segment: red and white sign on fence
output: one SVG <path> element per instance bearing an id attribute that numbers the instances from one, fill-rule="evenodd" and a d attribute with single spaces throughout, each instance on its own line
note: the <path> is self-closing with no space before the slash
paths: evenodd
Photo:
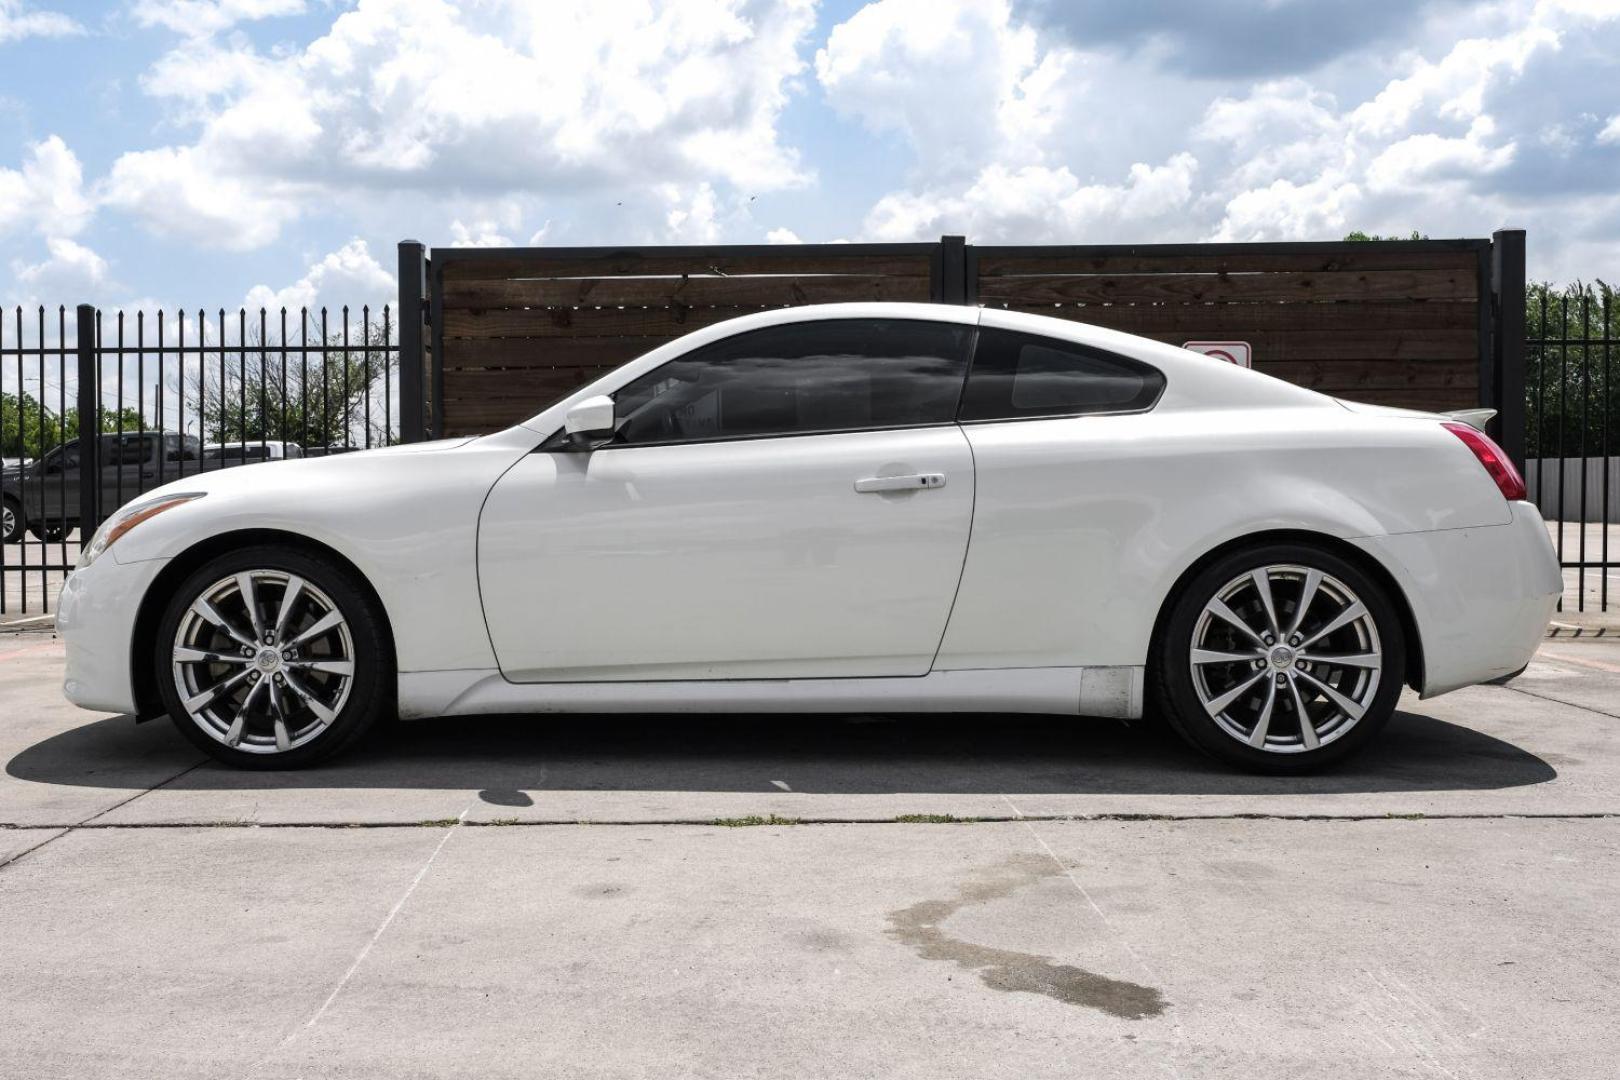
<path id="1" fill-rule="evenodd" d="M 1240 341 L 1189 341 L 1184 344 L 1183 348 L 1210 356 L 1246 368 L 1252 367 L 1252 355 L 1249 343 Z"/>

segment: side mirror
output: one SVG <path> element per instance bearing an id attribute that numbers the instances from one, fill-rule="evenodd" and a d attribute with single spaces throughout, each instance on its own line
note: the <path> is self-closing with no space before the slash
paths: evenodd
<path id="1" fill-rule="evenodd" d="M 580 402 L 569 409 L 565 419 L 565 432 L 570 442 L 577 445 L 588 444 L 591 440 L 607 438 L 613 434 L 615 421 L 615 404 L 611 396 L 599 395 Z"/>

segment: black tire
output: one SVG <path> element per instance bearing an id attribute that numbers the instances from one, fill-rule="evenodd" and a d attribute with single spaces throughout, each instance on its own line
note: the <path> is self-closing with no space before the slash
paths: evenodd
<path id="1" fill-rule="evenodd" d="M 23 511 L 21 504 L 15 499 L 8 496 L 0 498 L 0 543 L 13 543 L 20 539 L 25 530 Z"/>
<path id="2" fill-rule="evenodd" d="M 152 658 L 163 703 L 182 735 L 195 746 L 221 762 L 250 770 L 298 769 L 344 752 L 361 741 L 381 717 L 394 710 L 394 664 L 384 616 L 367 586 L 350 571 L 312 553 L 277 546 L 253 546 L 213 558 L 179 584 L 162 615 Z M 212 588 L 235 574 L 294 575 L 305 583 L 304 604 L 313 604 L 317 593 L 341 614 L 347 635 L 343 644 L 353 665 L 345 698 L 333 692 L 334 716 L 305 740 L 282 751 L 267 747 L 277 720 L 267 704 L 244 719 L 245 735 L 236 747 L 228 746 L 216 727 L 205 730 L 204 723 L 223 722 L 212 706 L 198 710 L 206 714 L 204 720 L 194 719 L 184 705 L 171 657 L 191 606 Z M 285 728 L 302 723 L 302 731 L 318 724 L 308 699 L 298 699 L 284 684 L 280 668 L 265 678 L 266 689 L 273 679 L 287 702 L 306 701 L 287 710 Z M 233 656 L 228 665 L 222 664 L 205 668 L 215 679 L 237 670 L 251 676 L 257 684 L 256 665 Z M 316 621 L 312 614 L 296 614 L 274 651 L 292 643 L 300 628 Z M 193 615 L 186 633 L 213 632 L 219 652 L 226 652 L 231 640 Z M 307 670 L 284 675 L 309 690 L 306 681 L 319 682 L 324 677 Z M 332 639 L 325 634 L 305 646 L 311 655 L 300 657 L 307 664 L 319 659 L 314 653 Z M 267 630 L 280 600 L 259 598 Z M 227 694 L 220 701 L 222 708 L 231 709 L 239 702 Z M 239 631 L 248 632 L 241 614 L 231 619 Z M 258 745 L 260 752 L 241 749 L 240 745 Z"/>
<path id="3" fill-rule="evenodd" d="M 1401 620 L 1386 587 L 1352 562 L 1322 549 L 1296 544 L 1269 544 L 1223 555 L 1183 584 L 1164 618 L 1150 658 L 1149 691 L 1158 710 L 1187 743 L 1229 764 L 1249 771 L 1274 774 L 1303 774 L 1340 762 L 1373 740 L 1392 715 L 1405 678 L 1406 645 Z M 1289 640 L 1267 645 L 1252 643 L 1218 616 L 1205 616 L 1206 606 L 1230 587 L 1245 588 L 1239 579 L 1263 568 L 1280 625 L 1290 627 L 1314 569 L 1333 585 L 1318 586 L 1297 637 L 1307 641 L 1314 630 L 1330 625 L 1335 612 L 1348 609 L 1336 590 L 1340 585 L 1365 607 L 1367 618 L 1332 633 L 1313 646 L 1317 654 L 1350 660 L 1356 646 L 1342 643 L 1351 638 L 1377 644 L 1362 644 L 1363 658 L 1377 654 L 1381 664 L 1375 672 L 1321 661 L 1289 661 Z M 1192 654 L 1195 632 L 1206 635 L 1199 646 L 1215 651 L 1257 649 L 1254 659 L 1238 663 L 1211 661 L 1195 676 Z M 1355 720 L 1309 681 L 1313 671 L 1366 710 Z M 1214 704 L 1253 676 L 1260 681 L 1216 715 L 1206 708 L 1197 678 Z M 1245 718 L 1251 718 L 1246 730 L 1253 736 L 1273 684 L 1277 695 L 1258 748 L 1242 738 Z M 1310 747 L 1292 699 L 1293 686 L 1301 687 L 1306 716 L 1323 720 L 1310 726 L 1318 745 Z M 1234 610 L 1264 636 L 1266 622 L 1256 588 L 1247 614 Z M 1223 635 L 1236 644 L 1211 645 L 1209 635 Z"/>
<path id="4" fill-rule="evenodd" d="M 60 522 L 52 523 L 41 521 L 35 521 L 27 523 L 26 530 L 37 539 L 44 542 L 55 543 L 63 541 L 71 530 L 70 526 Z"/>

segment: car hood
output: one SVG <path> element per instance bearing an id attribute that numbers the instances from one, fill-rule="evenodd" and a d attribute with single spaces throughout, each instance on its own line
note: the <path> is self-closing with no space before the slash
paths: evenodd
<path id="1" fill-rule="evenodd" d="M 327 456 L 254 462 L 192 473 L 147 492 L 141 501 L 179 493 L 227 493 L 251 491 L 271 487 L 283 489 L 367 474 L 381 475 L 395 471 L 394 466 L 414 455 L 428 455 L 452 452 L 476 441 L 477 437 L 463 437 L 400 445 Z"/>

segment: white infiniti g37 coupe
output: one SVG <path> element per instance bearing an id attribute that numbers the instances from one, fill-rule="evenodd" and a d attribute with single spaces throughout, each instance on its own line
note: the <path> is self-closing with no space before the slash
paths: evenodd
<path id="1" fill-rule="evenodd" d="M 637 358 L 516 426 L 493 435 L 225 470 L 167 484 L 123 508 L 97 531 L 63 590 L 58 623 L 67 645 L 66 696 L 84 708 L 171 716 L 185 737 L 220 760 L 249 768 L 302 766 L 352 745 L 380 718 L 523 712 L 1009 711 L 1133 718 L 1154 707 L 1193 745 L 1242 768 L 1294 773 L 1339 760 L 1377 735 L 1406 684 L 1426 697 L 1519 672 L 1535 651 L 1563 582 L 1542 522 L 1511 462 L 1485 434 L 1446 417 L 1350 404 L 1169 345 L 1063 320 L 969 307 L 876 303 L 802 307 L 754 314 L 698 331 Z"/>

